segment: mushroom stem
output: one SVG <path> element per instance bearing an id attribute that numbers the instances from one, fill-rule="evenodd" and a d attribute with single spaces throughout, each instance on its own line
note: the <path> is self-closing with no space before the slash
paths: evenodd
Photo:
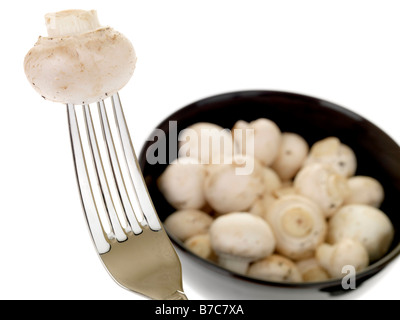
<path id="1" fill-rule="evenodd" d="M 246 273 L 249 266 L 249 261 L 250 260 L 239 257 L 228 255 L 220 254 L 218 258 L 218 261 L 221 266 L 229 270 L 239 273 L 244 274 Z"/>
<path id="2" fill-rule="evenodd" d="M 45 15 L 45 21 L 49 38 L 50 37 L 54 37 L 69 36 L 86 32 L 93 31 L 101 27 L 101 26 L 98 20 L 97 13 L 95 10 L 88 11 L 82 10 L 66 10 L 62 11 L 53 13 L 49 13 Z"/>

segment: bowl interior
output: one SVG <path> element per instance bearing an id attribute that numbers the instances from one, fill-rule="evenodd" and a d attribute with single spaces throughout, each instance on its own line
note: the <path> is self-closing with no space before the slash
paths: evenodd
<path id="1" fill-rule="evenodd" d="M 361 274 L 366 276 L 380 270 L 383 266 L 400 253 L 400 202 L 398 198 L 400 194 L 400 148 L 388 135 L 369 121 L 358 115 L 338 105 L 316 98 L 292 93 L 271 91 L 242 91 L 223 94 L 207 98 L 193 103 L 179 110 L 171 115 L 156 127 L 165 133 L 165 137 L 160 136 L 158 130 L 152 133 L 142 149 L 139 159 L 147 185 L 160 219 L 164 221 L 168 215 L 175 211 L 166 201 L 157 188 L 156 181 L 171 160 L 177 158 L 176 154 L 168 155 L 168 159 L 159 158 L 161 163 L 149 164 L 146 158 L 146 152 L 155 143 L 164 144 L 168 150 L 177 150 L 177 136 L 172 132 L 177 132 L 196 122 L 209 122 L 217 124 L 225 128 L 231 129 L 237 120 L 251 121 L 260 118 L 267 118 L 275 121 L 283 132 L 295 132 L 304 137 L 310 146 L 316 141 L 331 136 L 336 136 L 344 143 L 350 146 L 356 154 L 358 161 L 357 175 L 365 175 L 373 177 L 382 183 L 385 190 L 385 199 L 381 208 L 390 218 L 395 228 L 395 236 L 391 248 L 385 257 L 371 265 Z M 184 250 L 182 243 L 171 237 L 175 244 Z M 169 121 L 176 121 L 177 131 L 173 130 L 175 124 Z"/>

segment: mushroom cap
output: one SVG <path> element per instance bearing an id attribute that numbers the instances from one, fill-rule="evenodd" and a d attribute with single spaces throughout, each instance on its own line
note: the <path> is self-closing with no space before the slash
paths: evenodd
<path id="1" fill-rule="evenodd" d="M 276 201 L 276 199 L 273 195 L 269 194 L 264 194 L 258 198 L 257 199 L 253 204 L 249 210 L 249 213 L 265 218 L 270 206 Z"/>
<path id="2" fill-rule="evenodd" d="M 343 239 L 349 238 L 358 241 L 364 245 L 368 252 L 370 261 L 374 261 L 380 258 L 388 251 L 394 236 L 394 229 L 390 220 L 384 212 L 374 207 L 361 204 L 354 204 L 344 206 L 330 219 L 328 231 L 328 242 L 334 244 Z"/>
<path id="3" fill-rule="evenodd" d="M 120 33 L 109 27 L 96 28 L 97 24 L 85 23 L 87 16 L 83 16 L 81 27 L 88 28 L 87 32 L 73 32 L 63 36 L 54 31 L 55 36 L 49 37 L 40 37 L 34 47 L 27 53 L 24 63 L 25 74 L 35 90 L 46 99 L 60 103 L 87 104 L 99 101 L 113 95 L 127 84 L 134 72 L 136 61 L 136 54 L 130 41 Z M 79 11 L 71 10 L 67 14 L 74 16 L 79 20 Z M 58 26 L 57 22 L 46 17 L 46 22 Z"/>
<path id="4" fill-rule="evenodd" d="M 343 203 L 346 196 L 347 196 L 348 192 L 347 180 L 341 175 L 336 172 L 330 165 L 319 163 L 314 163 L 303 167 L 294 179 L 294 186 L 297 193 L 309 198 L 319 205 L 326 217 L 331 217 Z"/>
<path id="5" fill-rule="evenodd" d="M 204 188 L 205 199 L 212 208 L 219 213 L 223 214 L 238 211 L 247 211 L 263 191 L 262 179 L 258 170 L 253 170 L 252 174 L 242 175 L 237 174 L 236 169 L 240 168 L 240 165 L 233 163 L 232 164 L 218 165 L 212 166 L 208 169 L 208 173 L 205 179 Z"/>
<path id="6" fill-rule="evenodd" d="M 232 129 L 232 134 L 235 144 L 238 148 L 238 153 L 244 155 L 249 155 L 254 156 L 254 130 L 251 126 L 250 123 L 243 120 L 238 120 L 234 125 Z M 249 147 L 247 147 L 247 143 L 250 143 Z"/>
<path id="7" fill-rule="evenodd" d="M 348 146 L 344 144 L 336 137 L 328 137 L 317 142 L 312 145 L 307 159 L 305 161 L 305 165 L 313 163 L 323 163 L 331 165 L 334 170 L 339 174 L 345 177 L 349 177 L 354 175 L 356 171 L 357 165 L 357 161 L 356 156 L 353 150 Z"/>
<path id="8" fill-rule="evenodd" d="M 348 266 L 354 267 L 355 271 L 360 271 L 366 268 L 369 263 L 368 253 L 365 247 L 358 241 L 352 240 L 354 239 L 345 238 L 333 245 L 330 245 L 325 243 L 319 246 L 316 251 L 316 260 L 327 270 L 331 277 L 336 277 L 338 278 L 343 277 L 343 267 Z"/>
<path id="9" fill-rule="evenodd" d="M 274 235 L 270 227 L 266 221 L 259 217 L 245 212 L 235 212 L 221 216 L 214 220 L 209 230 L 211 243 L 213 249 L 217 255 L 236 257 L 250 261 L 258 260 L 273 253 L 276 244 Z"/>
<path id="10" fill-rule="evenodd" d="M 297 192 L 293 185 L 288 184 L 290 185 L 285 184 L 280 188 L 277 189 L 272 192 L 272 194 L 275 198 L 279 198 L 286 195 L 296 195 L 297 193 Z"/>
<path id="11" fill-rule="evenodd" d="M 272 169 L 269 167 L 261 166 L 259 170 L 260 170 L 260 173 L 264 187 L 265 188 L 264 193 L 269 194 L 282 187 L 282 183 L 281 179 L 277 173 Z"/>
<path id="12" fill-rule="evenodd" d="M 232 157 L 235 148 L 230 130 L 222 128 L 221 126 L 207 122 L 198 122 L 182 130 L 179 134 L 178 141 L 179 139 L 179 156 L 189 156 L 198 159 L 203 164 L 223 164 L 225 157 Z"/>
<path id="13" fill-rule="evenodd" d="M 209 259 L 212 257 L 213 253 L 211 246 L 210 236 L 208 232 L 203 234 L 198 234 L 191 237 L 187 239 L 184 243 L 186 248 L 188 248 L 190 251 L 204 259 Z"/>
<path id="14" fill-rule="evenodd" d="M 266 166 L 270 166 L 278 154 L 281 142 L 281 132 L 276 123 L 271 120 L 263 118 L 248 123 L 242 120 L 241 120 L 236 123 L 233 128 L 234 133 L 233 137 L 241 147 L 242 153 L 245 153 L 249 155 L 253 155 L 262 163 Z M 245 129 L 253 129 L 252 137 L 254 138 L 253 154 L 245 143 L 246 139 L 237 140 L 238 136 L 236 130 L 247 130 Z M 241 137 L 246 136 L 245 131 L 243 132 Z"/>
<path id="15" fill-rule="evenodd" d="M 196 235 L 203 234 L 207 233 L 214 219 L 206 213 L 202 211 L 193 209 L 188 209 L 186 210 L 179 210 L 173 213 L 167 217 L 164 223 L 165 228 L 169 233 L 177 238 L 182 241 L 185 241 L 190 238 Z"/>
<path id="16" fill-rule="evenodd" d="M 281 145 L 277 156 L 271 166 L 272 169 L 274 169 L 283 181 L 291 179 L 295 176 L 302 166 L 308 154 L 309 148 L 308 144 L 303 137 L 295 133 L 288 132 L 284 132 L 282 135 Z"/>
<path id="17" fill-rule="evenodd" d="M 327 223 L 319 207 L 309 199 L 298 195 L 287 195 L 281 197 L 270 205 L 265 218 L 273 230 L 276 240 L 276 248 L 277 252 L 291 259 L 297 260 L 307 258 L 312 256 L 316 247 L 324 241 L 327 233 Z"/>
<path id="18" fill-rule="evenodd" d="M 378 208 L 384 200 L 384 189 L 380 182 L 375 179 L 371 177 L 363 176 L 355 176 L 348 179 L 349 192 L 345 199 L 344 204 L 363 204 L 373 206 Z"/>
<path id="19" fill-rule="evenodd" d="M 205 166 L 198 163 L 197 159 L 189 158 L 178 158 L 169 165 L 157 180 L 158 187 L 165 198 L 175 209 L 202 209 L 206 204 L 205 197 L 203 188 L 206 172 Z"/>
<path id="20" fill-rule="evenodd" d="M 295 262 L 302 276 L 303 281 L 308 282 L 315 282 L 324 281 L 329 279 L 329 276 L 325 269 L 318 262 L 315 257 L 314 257 L 306 259 Z"/>
<path id="21" fill-rule="evenodd" d="M 249 276 L 260 279 L 269 281 L 284 282 L 301 282 L 302 278 L 301 274 L 295 263 L 287 258 L 276 254 L 273 254 L 261 260 L 255 262 L 249 267 L 248 274 Z"/>

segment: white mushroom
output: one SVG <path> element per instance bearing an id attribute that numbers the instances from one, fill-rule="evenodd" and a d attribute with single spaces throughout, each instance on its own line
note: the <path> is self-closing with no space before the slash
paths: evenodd
<path id="1" fill-rule="evenodd" d="M 255 157 L 255 131 L 252 127 L 250 123 L 243 120 L 238 120 L 234 125 L 232 129 L 232 133 L 235 145 L 238 147 L 238 152 L 235 152 L 246 156 L 250 156 Z M 256 159 L 259 160 L 261 159 Z"/>
<path id="2" fill-rule="evenodd" d="M 282 187 L 277 189 L 272 192 L 272 194 L 275 198 L 279 198 L 286 195 L 293 195 L 297 194 L 297 192 L 293 185 L 283 185 Z"/>
<path id="3" fill-rule="evenodd" d="M 343 204 L 344 200 L 348 193 L 347 179 L 339 174 L 330 166 L 326 164 L 314 163 L 302 168 L 295 178 L 294 185 L 296 192 L 311 199 L 320 206 L 326 217 L 329 217 Z"/>
<path id="4" fill-rule="evenodd" d="M 268 119 L 261 118 L 249 123 L 241 120 L 236 123 L 232 129 L 234 133 L 233 136 L 236 141 L 240 146 L 243 154 L 254 155 L 260 162 L 266 166 L 270 166 L 277 156 L 278 154 L 281 142 L 281 132 L 276 123 Z M 252 136 L 254 139 L 254 148 L 248 148 L 245 142 L 246 130 L 253 130 Z M 242 131 L 241 135 L 238 132 Z M 242 138 L 237 140 L 241 136 Z M 253 154 L 250 152 L 253 151 Z"/>
<path id="5" fill-rule="evenodd" d="M 213 221 L 213 218 L 203 211 L 191 209 L 185 210 L 180 210 L 173 213 L 166 218 L 164 225 L 167 231 L 181 241 L 185 241 L 190 238 L 196 235 L 203 234 L 207 233 Z"/>
<path id="6" fill-rule="evenodd" d="M 203 164 L 220 164 L 225 163 L 224 161 L 225 157 L 231 158 L 235 150 L 231 132 L 227 129 L 225 129 L 218 125 L 207 122 L 198 122 L 182 130 L 179 134 L 178 141 L 179 139 L 179 156 L 190 157 L 196 158 Z"/>
<path id="7" fill-rule="evenodd" d="M 286 195 L 276 200 L 269 208 L 266 215 L 266 219 L 273 230 L 277 242 L 276 247 L 277 252 L 291 259 L 297 260 L 307 258 L 312 256 L 316 247 L 325 240 L 327 229 L 327 224 L 323 215 L 319 207 L 309 199 L 298 195 Z"/>
<path id="8" fill-rule="evenodd" d="M 213 251 L 211 245 L 210 237 L 209 233 L 204 233 L 206 234 L 198 234 L 191 237 L 187 239 L 184 243 L 186 248 L 187 248 L 195 254 L 199 256 L 204 259 L 209 259 L 213 256 Z"/>
<path id="9" fill-rule="evenodd" d="M 329 275 L 335 278 L 339 278 L 344 276 L 342 267 L 349 266 L 353 267 L 356 272 L 360 271 L 366 268 L 369 263 L 368 253 L 364 246 L 360 242 L 345 238 L 333 245 L 326 244 L 326 243 L 319 246 L 316 251 L 316 258 L 323 268 L 328 271 Z"/>
<path id="10" fill-rule="evenodd" d="M 275 170 L 282 180 L 288 180 L 293 178 L 300 169 L 308 155 L 309 147 L 305 139 L 296 133 L 284 132 L 282 135 L 281 145 L 277 156 L 274 162 L 272 163 L 271 168 Z"/>
<path id="11" fill-rule="evenodd" d="M 198 159 L 188 158 L 178 158 L 169 165 L 158 179 L 157 182 L 159 189 L 169 203 L 176 209 L 202 209 L 206 204 L 203 188 L 205 179 L 206 171 L 204 165 L 199 164 Z"/>
<path id="12" fill-rule="evenodd" d="M 285 257 L 275 254 L 255 262 L 250 266 L 248 271 L 248 275 L 255 278 L 268 281 L 285 282 L 301 282 L 302 278 L 301 274 L 295 263 Z"/>
<path id="13" fill-rule="evenodd" d="M 257 199 L 249 209 L 249 213 L 265 218 L 268 211 L 271 205 L 275 202 L 276 199 L 273 195 L 269 194 L 264 194 Z"/>
<path id="14" fill-rule="evenodd" d="M 334 244 L 343 239 L 349 238 L 358 241 L 364 245 L 368 252 L 370 261 L 372 262 L 380 258 L 388 251 L 394 236 L 394 229 L 392 223 L 385 213 L 375 207 L 359 204 L 353 204 L 342 207 L 329 221 L 328 238 L 329 243 Z"/>
<path id="15" fill-rule="evenodd" d="M 296 264 L 302 276 L 303 281 L 306 282 L 317 282 L 324 281 L 329 279 L 329 276 L 325 269 L 318 262 L 315 257 L 311 257 L 313 258 L 310 258 L 298 261 Z"/>
<path id="16" fill-rule="evenodd" d="M 25 58 L 24 65 L 26 75 L 29 81 L 39 94 L 45 98 L 55 102 L 79 104 L 87 104 L 98 101 L 112 95 L 124 87 L 131 77 L 134 71 L 136 62 L 136 54 L 130 41 L 120 33 L 109 27 L 101 27 L 98 20 L 96 11 L 70 10 L 45 15 L 45 19 L 49 37 L 40 37 L 36 44 L 28 53 Z"/>
<path id="17" fill-rule="evenodd" d="M 342 143 L 338 138 L 334 137 L 328 137 L 313 144 L 310 150 L 309 155 L 305 162 L 305 166 L 312 163 L 321 163 L 330 164 L 336 171 L 338 173 L 345 177 L 349 177 L 354 175 L 356 171 L 357 165 L 357 161 L 356 156 L 353 150 L 348 146 Z"/>
<path id="18" fill-rule="evenodd" d="M 215 165 L 208 168 L 208 173 L 205 179 L 204 192 L 207 203 L 217 212 L 222 214 L 237 211 L 247 211 L 263 191 L 262 177 L 260 176 L 259 171 L 255 169 L 251 174 L 245 175 L 240 175 L 235 171 L 241 166 L 234 162 L 233 164 L 219 165 Z"/>
<path id="19" fill-rule="evenodd" d="M 260 170 L 260 173 L 264 187 L 264 193 L 269 194 L 282 187 L 282 183 L 281 179 L 277 173 L 272 169 L 271 168 L 262 166 L 259 170 Z"/>
<path id="20" fill-rule="evenodd" d="M 236 212 L 227 214 L 219 217 L 214 221 L 210 228 L 210 235 L 211 245 L 214 251 L 218 256 L 218 261 L 221 266 L 225 268 L 242 274 L 246 273 L 250 262 L 263 258 L 272 254 L 275 248 L 275 240 L 274 235 L 268 223 L 260 217 L 247 213 Z"/>
<path id="21" fill-rule="evenodd" d="M 383 201 L 384 197 L 384 190 L 380 182 L 375 179 L 371 177 L 363 176 L 355 176 L 348 179 L 349 192 L 345 199 L 344 204 L 364 204 L 376 207 L 379 207 Z"/>
<path id="22" fill-rule="evenodd" d="M 267 167 L 262 167 L 261 174 L 263 178 L 263 182 L 265 186 L 265 190 L 263 194 L 257 198 L 257 199 L 250 208 L 249 211 L 250 213 L 266 218 L 266 215 L 269 210 L 270 206 L 279 198 L 286 195 L 295 195 L 296 193 L 294 188 L 291 183 L 288 182 L 282 183 L 276 173 L 271 169 Z M 268 172 L 268 174 L 264 175 L 262 174 Z"/>

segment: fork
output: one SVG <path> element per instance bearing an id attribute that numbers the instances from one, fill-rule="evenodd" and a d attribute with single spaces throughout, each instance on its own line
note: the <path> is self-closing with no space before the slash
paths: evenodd
<path id="1" fill-rule="evenodd" d="M 118 92 L 110 97 L 117 130 L 119 135 L 127 170 L 123 173 L 120 160 L 114 141 L 104 100 L 98 101 L 97 106 L 105 148 L 105 152 L 112 174 L 106 172 L 92 116 L 90 105 L 82 105 L 85 125 L 78 124 L 75 104 L 67 104 L 67 112 L 74 164 L 83 209 L 94 245 L 103 264 L 113 279 L 122 287 L 151 299 L 162 300 L 187 300 L 182 284 L 182 273 L 180 261 L 159 219 L 149 194 L 133 147 Z M 79 126 L 85 126 L 92 160 L 84 153 Z M 101 196 L 100 201 L 95 197 L 93 188 L 94 184 L 98 185 Z M 127 188 L 127 183 L 131 184 L 135 202 L 131 201 Z M 93 164 L 95 178 L 89 174 L 88 165 Z M 99 207 L 105 208 L 105 213 L 104 217 L 99 214 Z M 112 187 L 115 188 L 117 196 L 111 192 Z M 120 212 L 116 209 L 119 202 Z M 132 204 L 136 204 L 136 210 Z"/>

